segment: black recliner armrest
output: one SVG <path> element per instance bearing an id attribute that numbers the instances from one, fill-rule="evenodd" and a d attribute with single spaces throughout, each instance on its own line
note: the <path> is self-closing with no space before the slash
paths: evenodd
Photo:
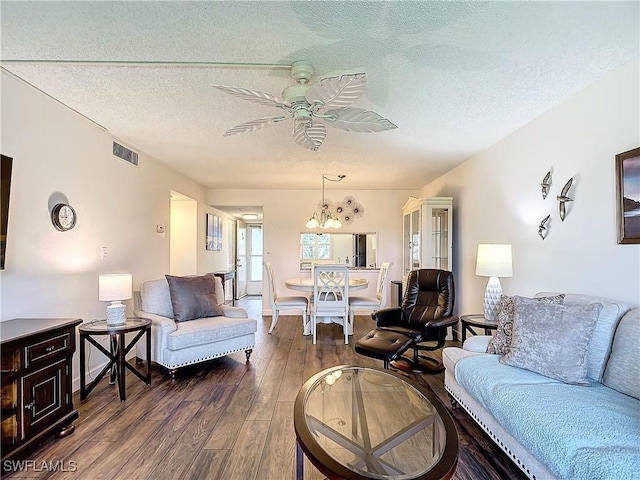
<path id="1" fill-rule="evenodd" d="M 429 322 L 426 326 L 428 328 L 441 328 L 456 325 L 460 319 L 456 316 L 447 316 L 445 317 L 441 317 Z"/>
<path id="2" fill-rule="evenodd" d="M 376 311 L 371 314 L 373 320 L 376 321 L 378 327 L 392 326 L 396 326 L 401 325 L 403 313 L 401 307 L 391 307 L 382 309 Z"/>

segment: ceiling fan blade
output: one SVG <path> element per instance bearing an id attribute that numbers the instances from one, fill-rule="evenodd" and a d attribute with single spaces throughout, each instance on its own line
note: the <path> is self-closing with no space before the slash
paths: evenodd
<path id="1" fill-rule="evenodd" d="M 285 104 L 283 99 L 267 93 L 245 89 L 244 88 L 216 85 L 211 85 L 214 87 L 236 97 L 249 101 L 265 105 L 288 109 L 289 107 Z"/>
<path id="2" fill-rule="evenodd" d="M 223 136 L 227 136 L 244 133 L 251 132 L 259 129 L 273 124 L 292 117 L 292 115 L 287 116 L 281 116 L 267 117 L 254 120 L 243 123 L 236 126 L 226 131 Z"/>
<path id="3" fill-rule="evenodd" d="M 372 132 L 378 132 L 395 129 L 397 126 L 387 119 L 374 112 L 358 108 L 344 108 L 340 109 L 329 110 L 319 117 L 326 121 L 328 125 L 342 130 L 367 133 Z"/>
<path id="4" fill-rule="evenodd" d="M 362 96 L 366 87 L 366 73 L 358 73 L 356 74 L 347 74 L 337 77 L 330 77 L 324 78 L 310 87 L 306 94 L 307 101 L 311 104 L 317 101 L 324 103 L 323 108 L 341 108 L 349 105 Z"/>
<path id="5" fill-rule="evenodd" d="M 326 136 L 326 129 L 323 124 L 315 123 L 315 124 L 307 122 L 297 122 L 293 132 L 293 138 L 296 143 L 304 148 L 315 151 L 320 147 Z"/>

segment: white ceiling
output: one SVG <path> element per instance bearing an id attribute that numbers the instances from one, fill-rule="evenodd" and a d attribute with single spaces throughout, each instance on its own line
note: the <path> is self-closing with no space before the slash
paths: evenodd
<path id="1" fill-rule="evenodd" d="M 211 62 L 285 64 L 304 58 L 314 64 L 317 78 L 343 73 L 367 72 L 367 93 L 352 105 L 376 111 L 396 124 L 398 129 L 379 133 L 355 133 L 328 128 L 327 138 L 317 152 L 304 150 L 291 140 L 291 121 L 241 135 L 222 137 L 227 128 L 260 117 L 279 115 L 280 110 L 238 99 L 210 87 L 214 84 L 238 86 L 278 95 L 293 82 L 287 69 L 246 67 L 180 67 L 2 63 L 3 67 L 106 128 L 113 136 L 169 165 L 209 188 L 320 188 L 322 173 L 347 175 L 345 189 L 417 189 L 491 145 L 617 67 L 639 57 L 639 11 L 638 2 L 441 2 L 413 1 L 239 2 L 11 2 L 2 0 L 1 5 L 1 60 L 53 60 Z"/>

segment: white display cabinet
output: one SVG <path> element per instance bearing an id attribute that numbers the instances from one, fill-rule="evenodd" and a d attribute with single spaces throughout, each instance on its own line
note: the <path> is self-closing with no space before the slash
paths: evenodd
<path id="1" fill-rule="evenodd" d="M 452 233 L 453 197 L 436 197 L 420 198 L 410 197 L 403 207 L 403 279 L 406 280 L 407 274 L 412 270 L 426 268 L 440 269 L 452 271 Z"/>

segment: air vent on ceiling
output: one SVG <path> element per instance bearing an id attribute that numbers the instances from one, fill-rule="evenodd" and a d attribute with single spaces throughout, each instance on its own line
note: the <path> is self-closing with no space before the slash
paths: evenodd
<path id="1" fill-rule="evenodd" d="M 114 141 L 113 142 L 113 155 L 123 160 L 136 166 L 138 166 L 138 154 L 130 149 Z"/>

